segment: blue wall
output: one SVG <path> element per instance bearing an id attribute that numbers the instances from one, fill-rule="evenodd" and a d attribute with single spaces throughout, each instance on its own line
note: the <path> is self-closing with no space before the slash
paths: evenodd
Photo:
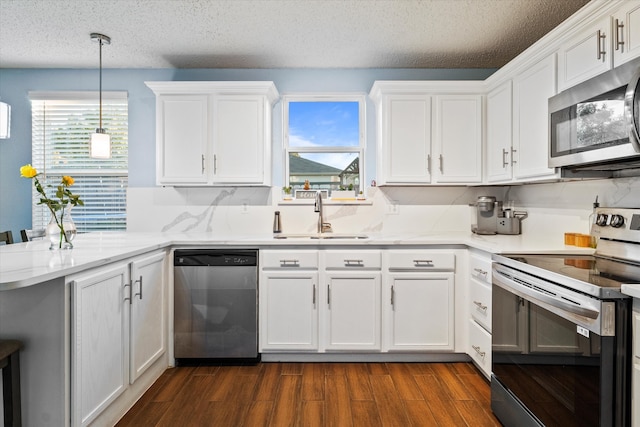
<path id="1" fill-rule="evenodd" d="M 274 81 L 280 94 L 299 92 L 355 92 L 368 93 L 375 80 L 483 80 L 495 71 L 483 69 L 244 69 L 105 69 L 103 73 L 103 91 L 118 90 L 129 92 L 129 185 L 133 187 L 150 187 L 155 185 L 155 96 L 143 82 L 148 81 L 182 80 L 186 81 L 209 80 L 213 81 L 254 80 Z M 95 91 L 98 87 L 98 72 L 92 69 L 0 69 L 0 99 L 12 106 L 11 139 L 0 140 L 0 231 L 11 230 L 19 240 L 19 229 L 31 228 L 31 180 L 20 179 L 18 167 L 31 162 L 31 112 L 28 91 Z M 375 172 L 375 125 L 372 105 L 367 105 L 367 170 Z M 282 181 L 282 167 L 280 157 L 274 156 L 273 183 L 278 186 Z M 277 107 L 274 113 L 274 146 L 281 138 L 281 116 Z"/>

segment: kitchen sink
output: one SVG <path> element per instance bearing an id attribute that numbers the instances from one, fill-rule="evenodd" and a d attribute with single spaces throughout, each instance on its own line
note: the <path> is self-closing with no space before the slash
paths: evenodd
<path id="1" fill-rule="evenodd" d="M 353 234 L 275 234 L 274 237 L 276 239 L 331 239 L 338 240 L 342 239 L 346 240 L 361 239 L 366 239 L 369 237 L 367 235 Z"/>

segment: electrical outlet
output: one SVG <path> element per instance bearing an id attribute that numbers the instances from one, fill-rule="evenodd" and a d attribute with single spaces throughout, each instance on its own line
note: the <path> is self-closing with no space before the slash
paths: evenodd
<path id="1" fill-rule="evenodd" d="M 247 214 L 249 211 L 249 206 L 247 201 L 243 201 L 241 207 L 241 213 L 243 214 Z"/>
<path id="2" fill-rule="evenodd" d="M 399 210 L 397 201 L 393 200 L 388 200 L 387 205 L 387 214 L 392 215 L 397 215 Z"/>

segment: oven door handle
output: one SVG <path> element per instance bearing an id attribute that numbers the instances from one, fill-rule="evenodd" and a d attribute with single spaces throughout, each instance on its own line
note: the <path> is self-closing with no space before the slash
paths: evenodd
<path id="1" fill-rule="evenodd" d="M 504 289 L 522 297 L 528 297 L 535 302 L 541 302 L 557 308 L 566 312 L 580 316 L 586 317 L 592 319 L 597 319 L 599 315 L 599 311 L 584 307 L 580 307 L 545 294 L 527 286 L 519 284 L 506 275 L 498 269 L 494 269 L 493 276 L 493 283 L 498 286 Z"/>

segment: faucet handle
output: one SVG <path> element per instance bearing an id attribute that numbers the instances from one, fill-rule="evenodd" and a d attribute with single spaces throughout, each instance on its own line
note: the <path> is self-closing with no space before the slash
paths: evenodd
<path id="1" fill-rule="evenodd" d="M 321 228 L 321 232 L 333 232 L 331 223 L 323 222 Z"/>

